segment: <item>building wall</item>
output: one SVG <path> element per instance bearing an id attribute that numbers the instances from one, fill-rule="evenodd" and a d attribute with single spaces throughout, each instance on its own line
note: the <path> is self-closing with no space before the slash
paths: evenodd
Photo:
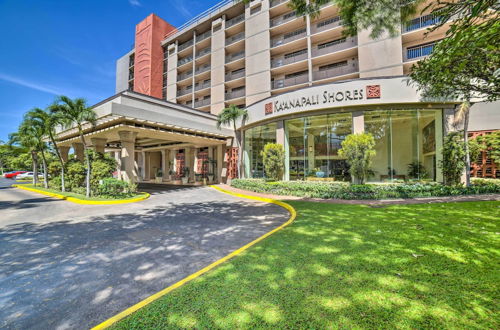
<path id="1" fill-rule="evenodd" d="M 116 63 L 116 88 L 115 93 L 119 93 L 128 89 L 129 72 L 130 54 L 131 53 L 127 53 L 127 54 L 118 59 Z"/>

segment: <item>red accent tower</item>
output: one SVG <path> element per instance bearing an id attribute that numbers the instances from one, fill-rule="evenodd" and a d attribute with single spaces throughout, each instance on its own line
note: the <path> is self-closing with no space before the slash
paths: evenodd
<path id="1" fill-rule="evenodd" d="M 166 35 L 176 28 L 154 14 L 151 14 L 136 26 L 135 41 L 135 54 L 134 77 L 134 91 L 158 98 L 162 98 L 163 70 L 163 50 L 161 43 Z"/>

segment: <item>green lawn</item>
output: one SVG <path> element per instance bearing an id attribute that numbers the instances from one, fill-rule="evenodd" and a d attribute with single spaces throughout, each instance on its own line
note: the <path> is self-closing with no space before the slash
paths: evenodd
<path id="1" fill-rule="evenodd" d="M 126 200 L 133 199 L 144 196 L 146 194 L 144 193 L 140 193 L 140 192 L 132 196 L 124 198 L 117 198 L 111 199 L 113 198 L 91 197 L 87 198 L 85 195 L 73 193 L 74 192 L 62 192 L 58 190 L 52 189 L 47 189 L 43 187 L 43 183 L 39 183 L 36 187 L 32 184 L 23 184 L 22 186 L 24 187 L 33 188 L 38 190 L 52 193 L 61 195 L 63 196 L 76 198 L 81 200 L 94 201 L 101 201 L 122 200 Z"/>
<path id="2" fill-rule="evenodd" d="M 238 257 L 165 296 L 118 323 L 115 327 L 123 329 L 139 328 L 366 328 L 499 328 L 500 238 L 500 202 L 478 202 L 374 207 L 354 205 L 338 205 L 304 202 L 290 202 L 299 212 L 295 223 L 265 240 Z"/>

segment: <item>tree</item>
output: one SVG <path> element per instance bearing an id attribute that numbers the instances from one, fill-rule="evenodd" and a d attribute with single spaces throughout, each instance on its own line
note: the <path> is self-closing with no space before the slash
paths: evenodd
<path id="1" fill-rule="evenodd" d="M 456 131 L 458 132 L 452 132 L 447 135 L 444 140 L 442 153 L 443 157 L 439 165 L 442 169 L 445 184 L 450 185 L 456 185 L 460 184 L 466 161 L 467 154 L 470 153 L 472 158 L 476 158 L 480 150 L 479 144 L 475 140 L 465 141 L 462 132 Z M 468 168 L 466 172 L 470 172 L 470 168 Z M 467 143 L 467 147 L 463 145 Z"/>
<path id="2" fill-rule="evenodd" d="M 83 126 L 86 123 L 90 123 L 92 127 L 94 127 L 97 117 L 96 113 L 92 108 L 87 106 L 85 99 L 81 98 L 72 99 L 66 96 L 60 96 L 51 107 L 51 113 L 57 115 L 61 123 L 67 128 L 76 126 L 82 144 L 84 148 L 86 163 L 86 196 L 90 197 L 91 188 L 90 184 L 91 170 L 91 165 L 88 145 L 85 140 Z"/>
<path id="3" fill-rule="evenodd" d="M 339 156 L 346 158 L 346 159 L 350 166 L 350 173 L 359 184 L 363 184 L 369 176 L 372 163 L 372 160 L 376 153 L 374 149 L 375 145 L 375 138 L 369 133 L 361 133 L 348 135 L 342 143 L 342 149 L 339 150 Z"/>
<path id="4" fill-rule="evenodd" d="M 282 145 L 273 143 L 267 143 L 264 147 L 263 151 L 261 151 L 261 156 L 263 157 L 263 161 L 265 172 L 268 178 L 277 181 L 283 178 L 284 169 L 285 155 L 284 149 Z"/>
<path id="5" fill-rule="evenodd" d="M 40 122 L 41 125 L 43 125 L 45 134 L 52 144 L 57 157 L 60 164 L 61 186 L 61 191 L 65 193 L 65 170 L 64 161 L 60 152 L 57 146 L 55 138 L 56 133 L 55 132 L 56 127 L 63 124 L 63 119 L 60 113 L 56 111 L 52 111 L 52 107 L 50 107 L 46 111 L 39 108 L 32 109 L 34 119 Z"/>
<path id="6" fill-rule="evenodd" d="M 223 126 L 227 126 L 232 125 L 236 136 L 237 146 L 238 148 L 237 177 L 240 177 L 241 151 L 241 133 L 237 131 L 237 121 L 241 120 L 242 124 L 248 117 L 248 113 L 246 109 L 242 109 L 234 105 L 230 105 L 230 106 L 222 110 L 217 116 L 216 122 L 216 126 L 219 130 Z"/>

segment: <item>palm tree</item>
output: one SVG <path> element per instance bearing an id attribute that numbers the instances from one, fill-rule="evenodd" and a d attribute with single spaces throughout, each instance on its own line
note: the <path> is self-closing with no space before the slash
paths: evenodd
<path id="1" fill-rule="evenodd" d="M 97 117 L 95 111 L 91 108 L 87 106 L 85 99 L 81 98 L 72 99 L 66 96 L 60 96 L 51 107 L 51 114 L 59 116 L 58 119 L 65 127 L 77 127 L 81 143 L 83 144 L 86 161 L 86 196 L 90 198 L 90 182 L 91 170 L 90 157 L 88 147 L 84 137 L 83 126 L 86 123 L 90 123 L 94 127 Z"/>
<path id="2" fill-rule="evenodd" d="M 55 138 L 55 128 L 62 123 L 61 116 L 57 113 L 51 113 L 49 109 L 45 110 L 39 108 L 35 108 L 30 111 L 32 118 L 40 123 L 44 128 L 44 135 L 49 138 L 53 146 L 61 166 L 61 191 L 65 193 L 65 166 L 64 161 L 57 146 Z"/>
<path id="3" fill-rule="evenodd" d="M 39 125 L 28 116 L 26 114 L 23 121 L 20 125 L 17 132 L 9 135 L 9 145 L 17 144 L 24 148 L 28 149 L 31 155 L 33 164 L 33 185 L 37 186 L 38 180 L 38 153 L 41 152 L 45 174 L 46 172 L 46 161 L 44 151 L 46 147 L 45 143 L 43 141 L 43 131 Z M 47 180 L 45 180 L 45 186 L 47 186 Z"/>
<path id="4" fill-rule="evenodd" d="M 246 109 L 242 109 L 233 104 L 228 107 L 223 109 L 217 116 L 216 126 L 219 130 L 223 125 L 226 126 L 232 125 L 235 133 L 237 144 L 238 149 L 237 172 L 237 177 L 240 177 L 241 151 L 242 153 L 241 146 L 241 133 L 237 131 L 236 124 L 239 119 L 243 123 L 248 117 L 248 113 Z"/>

